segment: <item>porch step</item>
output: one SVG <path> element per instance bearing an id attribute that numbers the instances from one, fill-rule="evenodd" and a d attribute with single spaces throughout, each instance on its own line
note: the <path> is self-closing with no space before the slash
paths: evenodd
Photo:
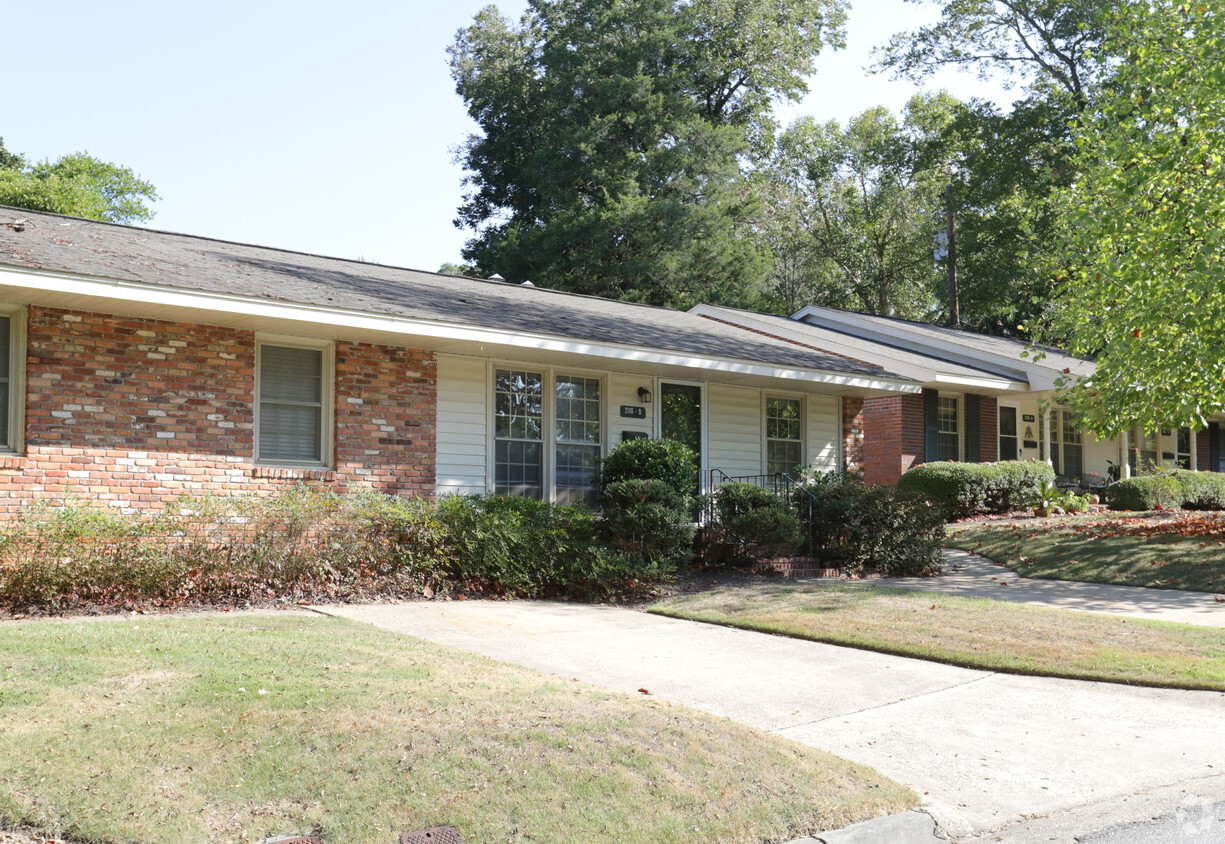
<path id="1" fill-rule="evenodd" d="M 843 572 L 839 569 L 825 567 L 820 560 L 810 557 L 782 557 L 780 558 L 765 558 L 757 559 L 753 565 L 753 571 L 760 573 L 774 572 L 788 578 L 805 577 L 841 577 Z"/>

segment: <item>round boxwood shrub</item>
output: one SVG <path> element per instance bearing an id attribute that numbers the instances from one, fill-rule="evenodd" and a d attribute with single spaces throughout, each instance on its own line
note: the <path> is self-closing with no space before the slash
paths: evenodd
<path id="1" fill-rule="evenodd" d="M 793 552 L 803 539 L 802 524 L 789 502 L 783 497 L 752 483 L 735 482 L 720 485 L 712 495 L 712 515 L 717 526 L 758 552 L 768 556 Z"/>

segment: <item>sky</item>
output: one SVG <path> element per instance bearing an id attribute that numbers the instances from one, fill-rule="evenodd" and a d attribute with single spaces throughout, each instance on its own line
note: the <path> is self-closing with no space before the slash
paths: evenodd
<path id="1" fill-rule="evenodd" d="M 297 2 L 216 0 L 210 4 L 80 0 L 12 4 L 6 9 L 5 86 L 0 101 L 0 134 L 7 148 L 37 161 L 79 151 L 131 168 L 159 189 L 151 228 L 425 270 L 458 260 L 467 234 L 452 225 L 462 194 L 463 170 L 453 162 L 455 147 L 475 128 L 448 75 L 447 46 L 488 0 Z M 840 122 L 881 103 L 898 111 L 918 88 L 909 82 L 867 73 L 871 50 L 894 34 L 939 18 L 939 6 L 888 0 L 851 0 L 846 50 L 824 52 L 816 62 L 806 99 L 777 109 L 784 124 L 802 115 Z M 924 84 L 927 89 L 945 88 L 960 98 L 981 97 L 1006 105 L 1010 93 L 971 74 L 948 72 Z M 527 0 L 497 1 L 502 13 L 517 19 Z"/>

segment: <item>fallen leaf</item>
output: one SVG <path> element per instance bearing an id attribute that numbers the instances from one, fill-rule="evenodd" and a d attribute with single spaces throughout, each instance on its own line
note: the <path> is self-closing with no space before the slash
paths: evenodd
<path id="1" fill-rule="evenodd" d="M 650 695 L 652 694 L 648 689 L 644 688 L 640 688 L 639 687 L 638 692 L 644 695 Z"/>

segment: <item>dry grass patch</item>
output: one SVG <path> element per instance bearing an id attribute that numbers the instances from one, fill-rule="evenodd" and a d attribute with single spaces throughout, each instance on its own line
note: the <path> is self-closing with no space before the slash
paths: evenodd
<path id="1" fill-rule="evenodd" d="M 1048 609 L 982 599 L 973 599 L 863 585 L 771 584 L 719 590 L 669 600 L 653 606 L 650 611 L 669 616 L 726 625 L 995 671 L 1164 687 L 1225 691 L 1225 630 Z"/>
<path id="2" fill-rule="evenodd" d="M 387 842 L 401 831 L 452 824 L 470 841 L 780 841 L 914 806 L 916 795 L 866 768 L 711 716 L 648 698 L 616 694 L 341 620 L 287 612 L 272 616 L 31 621 L 0 624 L 0 820 L 77 840 L 202 842 L 251 840 L 284 832 L 314 833 L 328 842 Z"/>

